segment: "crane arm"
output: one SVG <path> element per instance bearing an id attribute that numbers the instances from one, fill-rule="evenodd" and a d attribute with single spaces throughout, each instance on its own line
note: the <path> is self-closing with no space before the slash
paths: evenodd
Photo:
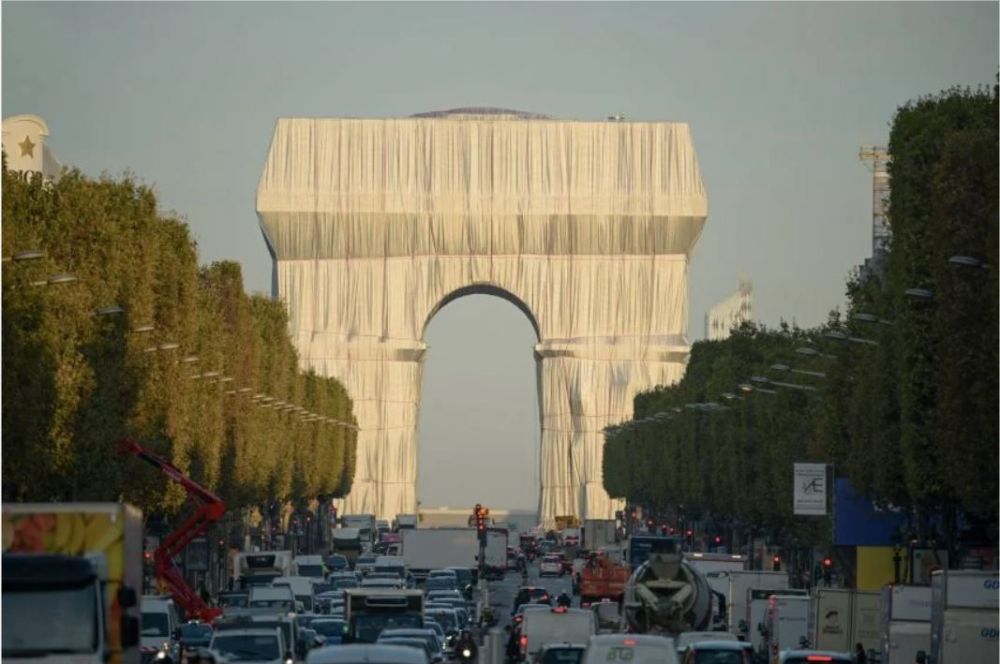
<path id="1" fill-rule="evenodd" d="M 220 520 L 225 511 L 225 502 L 212 492 L 195 482 L 169 461 L 145 448 L 133 439 L 123 439 L 118 443 L 124 453 L 130 453 L 145 461 L 182 486 L 197 506 L 196 510 L 179 527 L 169 534 L 154 553 L 154 566 L 157 576 L 169 589 L 172 596 L 189 617 L 196 617 L 206 622 L 211 622 L 223 613 L 220 609 L 209 606 L 186 582 L 174 559 L 193 539 L 205 533 L 212 524 Z"/>

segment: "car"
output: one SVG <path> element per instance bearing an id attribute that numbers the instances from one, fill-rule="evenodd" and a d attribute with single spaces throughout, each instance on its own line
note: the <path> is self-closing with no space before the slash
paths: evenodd
<path id="1" fill-rule="evenodd" d="M 141 605 L 142 628 L 140 648 L 142 664 L 154 661 L 167 664 L 176 663 L 180 661 L 180 649 L 176 636 L 180 623 L 174 602 L 170 597 L 149 595 L 143 595 Z"/>
<path id="2" fill-rule="evenodd" d="M 309 627 L 314 630 L 321 636 L 325 638 L 325 646 L 341 644 L 343 640 L 343 634 L 347 625 L 346 620 L 330 618 L 325 616 L 312 622 Z"/>
<path id="3" fill-rule="evenodd" d="M 432 619 L 441 625 L 446 635 L 456 633 L 462 629 L 459 617 L 456 611 L 452 608 L 425 607 L 424 612 L 425 616 Z"/>
<path id="4" fill-rule="evenodd" d="M 458 579 L 458 575 L 453 569 L 449 568 L 439 569 L 430 571 L 427 578 L 447 577 L 450 578 Z"/>
<path id="5" fill-rule="evenodd" d="M 753 664 L 755 659 L 752 649 L 752 643 L 735 640 L 706 640 L 702 639 L 685 645 L 683 651 L 678 645 L 678 652 L 683 664 L 702 664 L 710 662 L 712 664 Z"/>
<path id="6" fill-rule="evenodd" d="M 326 566 L 331 573 L 341 572 L 339 571 L 349 570 L 350 565 L 348 560 L 345 555 L 335 553 L 324 556 L 323 560 Z"/>
<path id="7" fill-rule="evenodd" d="M 544 645 L 539 652 L 536 660 L 538 664 L 581 664 L 586 648 L 586 644 L 572 643 L 552 643 Z"/>
<path id="8" fill-rule="evenodd" d="M 238 608 L 247 608 L 249 599 L 249 591 L 227 591 L 221 592 L 218 596 L 218 606 L 223 609 Z"/>
<path id="9" fill-rule="evenodd" d="M 210 624 L 194 621 L 180 625 L 179 643 L 181 652 L 184 653 L 201 648 L 208 648 L 214 631 Z"/>
<path id="10" fill-rule="evenodd" d="M 350 577 L 342 577 L 331 580 L 331 583 L 335 588 L 340 590 L 360 587 L 360 583 L 356 578 Z"/>
<path id="11" fill-rule="evenodd" d="M 425 591 L 440 590 L 450 590 L 459 591 L 457 576 L 452 575 L 450 576 L 429 576 L 424 583 L 424 587 Z"/>
<path id="12" fill-rule="evenodd" d="M 379 554 L 372 552 L 367 552 L 360 555 L 357 560 L 354 567 L 355 571 L 365 575 L 373 571 Z"/>
<path id="13" fill-rule="evenodd" d="M 455 567 L 444 568 L 447 571 L 453 571 L 457 577 L 460 589 L 464 591 L 475 583 L 473 572 L 471 568 Z"/>
<path id="14" fill-rule="evenodd" d="M 237 629 L 217 630 L 213 634 L 209 649 L 218 653 L 227 661 L 244 663 L 259 662 L 269 664 L 289 664 L 293 658 L 289 648 L 285 643 L 281 630 L 273 626 L 243 626 Z"/>
<path id="15" fill-rule="evenodd" d="M 681 633 L 675 637 L 675 642 L 679 656 L 682 656 L 689 646 L 696 643 L 708 641 L 720 641 L 735 642 L 739 641 L 738 637 L 734 634 L 728 632 L 714 631 L 689 631 Z"/>
<path id="16" fill-rule="evenodd" d="M 546 644 L 564 642 L 577 643 L 586 642 L 597 631 L 595 618 L 592 612 L 584 609 L 560 607 L 550 607 L 545 610 L 530 610 L 525 612 L 520 627 L 521 636 L 519 645 L 522 659 L 527 662 L 534 662 L 540 649 Z"/>
<path id="17" fill-rule="evenodd" d="M 555 576 L 562 576 L 565 572 L 562 559 L 560 556 L 552 555 L 546 555 L 541 560 L 539 564 L 539 575 L 544 576 L 548 575 Z"/>
<path id="18" fill-rule="evenodd" d="M 440 652 L 426 640 L 419 637 L 392 637 L 380 635 L 375 643 L 390 645 L 397 645 L 415 648 L 424 652 L 429 662 L 441 662 L 444 658 Z"/>
<path id="19" fill-rule="evenodd" d="M 853 658 L 850 653 L 840 652 L 801 649 L 799 650 L 788 650 L 781 653 L 779 659 L 780 664 L 811 664 L 821 662 L 829 662 L 835 664 L 846 664 L 852 662 Z"/>
<path id="20" fill-rule="evenodd" d="M 443 661 L 445 653 L 445 645 L 443 639 L 440 639 L 435 631 L 431 629 L 410 629 L 390 629 L 384 630 L 379 636 L 378 641 L 381 642 L 385 639 L 398 638 L 416 638 L 424 640 L 430 647 L 430 657 L 431 661 Z"/>
<path id="21" fill-rule="evenodd" d="M 361 588 L 374 588 L 397 589 L 403 589 L 406 582 L 397 578 L 375 578 L 367 577 L 361 584 Z"/>
<path id="22" fill-rule="evenodd" d="M 512 614 L 516 613 L 519 606 L 526 603 L 536 603 L 551 604 L 551 597 L 548 591 L 544 587 L 530 586 L 522 586 L 519 590 L 514 600 Z"/>
<path id="23" fill-rule="evenodd" d="M 305 664 L 428 664 L 428 659 L 425 651 L 416 648 L 385 644 L 351 644 L 320 648 L 312 651 L 308 654 Z"/>
<path id="24" fill-rule="evenodd" d="M 589 640 L 587 649 L 582 664 L 603 664 L 616 661 L 626 661 L 632 664 L 678 664 L 678 660 L 674 640 L 668 637 L 638 634 L 608 634 L 592 636 Z"/>
<path id="25" fill-rule="evenodd" d="M 462 600 L 464 601 L 464 597 L 459 591 L 450 589 L 446 589 L 442 590 L 432 590 L 425 592 L 427 601 L 436 601 L 443 598 L 448 598 Z"/>

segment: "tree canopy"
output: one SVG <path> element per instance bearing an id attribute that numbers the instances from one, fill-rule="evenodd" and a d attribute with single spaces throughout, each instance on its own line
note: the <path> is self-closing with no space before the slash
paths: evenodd
<path id="1" fill-rule="evenodd" d="M 299 370 L 298 357 L 289 337 L 284 303 L 244 293 L 240 265 L 225 261 L 200 268 L 195 244 L 184 221 L 158 213 L 154 192 L 130 178 L 93 180 L 71 170 L 56 181 L 26 180 L 4 168 L 3 179 L 3 494 L 5 500 L 126 500 L 150 511 L 170 512 L 181 505 L 184 493 L 138 459 L 118 456 L 114 442 L 125 436 L 135 437 L 236 507 L 347 494 L 353 480 L 356 433 L 352 402 L 340 382 Z M 75 282 L 35 285 L 60 272 L 74 275 Z M 42 250 L 45 256 L 35 260 L 6 260 L 26 250 Z M 113 304 L 123 308 L 123 313 L 94 313 Z"/>

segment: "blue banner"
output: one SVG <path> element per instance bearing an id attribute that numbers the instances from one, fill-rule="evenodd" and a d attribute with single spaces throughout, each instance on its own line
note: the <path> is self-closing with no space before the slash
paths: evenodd
<path id="1" fill-rule="evenodd" d="M 888 546 L 893 544 L 892 539 L 893 534 L 906 523 L 906 515 L 901 511 L 875 507 L 871 500 L 864 496 L 856 493 L 849 481 L 844 478 L 837 478 L 835 482 L 835 495 L 834 528 L 836 546 Z"/>

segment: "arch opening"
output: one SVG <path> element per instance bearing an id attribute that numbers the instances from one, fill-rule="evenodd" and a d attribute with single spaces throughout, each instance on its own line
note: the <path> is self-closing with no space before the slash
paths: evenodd
<path id="1" fill-rule="evenodd" d="M 417 432 L 417 499 L 422 513 L 431 508 L 449 507 L 467 512 L 476 502 L 496 508 L 537 513 L 540 492 L 539 457 L 541 438 L 536 360 L 532 351 L 538 334 L 536 322 L 527 307 L 514 296 L 496 287 L 471 286 L 451 293 L 434 308 L 424 326 L 423 338 L 429 348 L 424 358 Z M 524 318 L 500 300 L 512 303 L 526 316 L 530 326 L 524 324 Z"/>

